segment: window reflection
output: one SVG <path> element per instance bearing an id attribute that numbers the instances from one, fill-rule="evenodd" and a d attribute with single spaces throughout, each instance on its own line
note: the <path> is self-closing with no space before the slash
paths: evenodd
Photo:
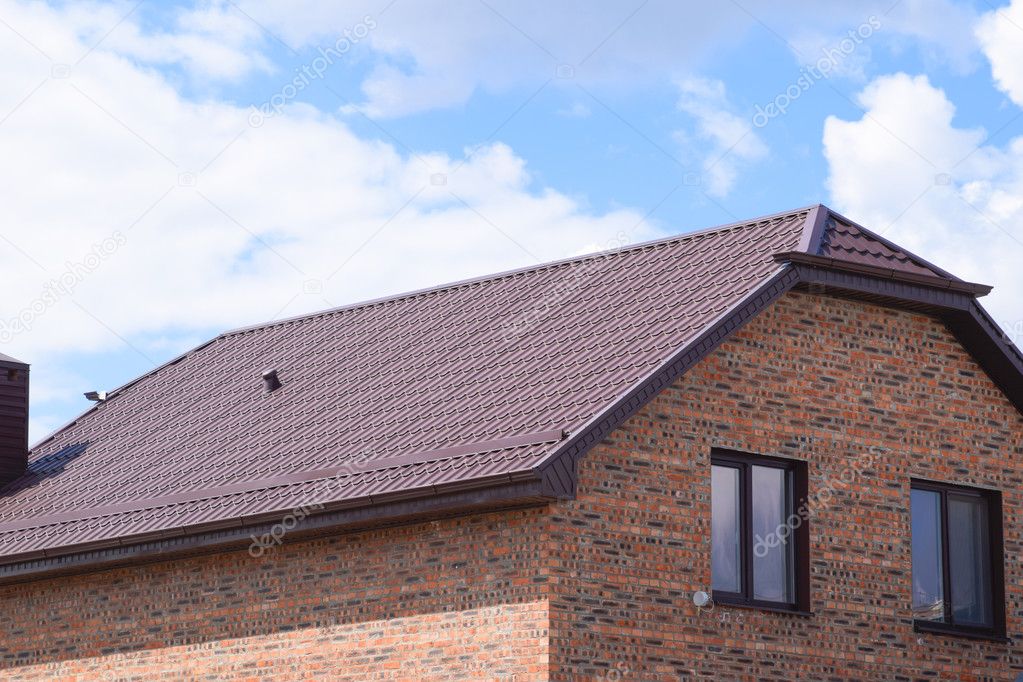
<path id="1" fill-rule="evenodd" d="M 793 592 L 791 564 L 791 529 L 786 524 L 790 512 L 787 480 L 790 474 L 786 470 L 772 467 L 752 466 L 753 581 L 754 585 L 754 598 L 760 600 L 787 602 L 791 601 Z"/>
<path id="2" fill-rule="evenodd" d="M 740 520 L 739 469 L 714 465 L 712 469 L 712 583 L 713 589 L 729 592 L 741 592 Z"/>
<path id="3" fill-rule="evenodd" d="M 940 495 L 934 491 L 913 489 L 911 493 L 913 610 L 915 619 L 940 621 L 944 619 L 944 597 L 942 567 L 941 506 Z"/>
<path id="4" fill-rule="evenodd" d="M 987 504 L 985 500 L 971 496 L 948 495 L 949 570 L 954 579 L 951 594 L 953 619 L 957 624 L 987 626 L 993 624 L 989 597 L 991 593 L 989 560 Z"/>

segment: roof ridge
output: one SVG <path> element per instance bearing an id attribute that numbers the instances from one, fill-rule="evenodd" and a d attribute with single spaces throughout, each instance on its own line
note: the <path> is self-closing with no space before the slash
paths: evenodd
<path id="1" fill-rule="evenodd" d="M 394 302 L 410 299 L 477 284 L 494 281 L 574 263 L 607 257 L 707 236 L 713 234 L 752 226 L 761 223 L 796 216 L 801 213 L 813 211 L 819 204 L 739 221 L 685 233 L 676 234 L 605 250 L 549 261 L 484 275 L 458 280 L 382 297 L 374 298 L 281 319 L 234 328 L 222 332 L 214 340 L 339 313 Z"/>

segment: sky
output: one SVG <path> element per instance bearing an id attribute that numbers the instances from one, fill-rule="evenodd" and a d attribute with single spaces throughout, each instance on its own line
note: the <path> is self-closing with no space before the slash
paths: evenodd
<path id="1" fill-rule="evenodd" d="M 962 277 L 997 287 L 984 303 L 1018 344 L 1023 335 L 1023 1 L 882 0 L 838 3 L 750 0 L 696 3 L 667 0 L 210 0 L 203 2 L 0 2 L 0 341 L 0 352 L 32 364 L 31 438 L 36 441 L 88 408 L 83 391 L 112 389 L 228 329 L 658 237 L 714 226 L 821 202 Z"/>

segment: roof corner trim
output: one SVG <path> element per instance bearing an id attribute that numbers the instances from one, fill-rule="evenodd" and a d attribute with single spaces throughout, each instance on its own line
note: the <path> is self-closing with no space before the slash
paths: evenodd
<path id="1" fill-rule="evenodd" d="M 831 215 L 831 210 L 822 204 L 818 204 L 810 209 L 798 247 L 798 251 L 810 254 L 818 254 L 821 250 L 824 233 L 827 222 Z"/>

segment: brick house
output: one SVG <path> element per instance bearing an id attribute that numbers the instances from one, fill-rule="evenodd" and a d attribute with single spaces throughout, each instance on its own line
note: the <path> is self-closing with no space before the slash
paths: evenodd
<path id="1" fill-rule="evenodd" d="M 226 333 L 99 399 L 91 410 L 26 452 L 28 367 L 0 356 L 0 675 L 6 679 L 801 680 L 1014 680 L 1023 669 L 1023 358 L 976 300 L 991 289 L 962 281 L 821 205 L 784 214 Z"/>

